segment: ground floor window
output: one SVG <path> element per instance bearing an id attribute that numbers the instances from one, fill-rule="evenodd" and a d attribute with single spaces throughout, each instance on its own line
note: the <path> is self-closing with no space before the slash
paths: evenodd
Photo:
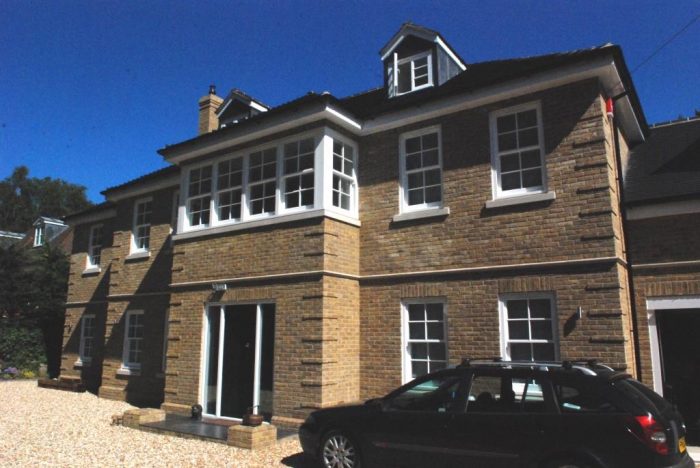
<path id="1" fill-rule="evenodd" d="M 406 382 L 433 371 L 446 367 L 447 363 L 446 314 L 444 300 L 421 299 L 415 300 L 403 301 L 403 328 L 404 332 L 403 361 L 403 381 Z"/>
<path id="2" fill-rule="evenodd" d="M 95 325 L 95 314 L 84 314 L 81 320 L 81 329 L 79 353 L 80 362 L 85 365 L 90 363 L 92 359 L 94 347 Z"/>
<path id="3" fill-rule="evenodd" d="M 122 368 L 130 370 L 141 370 L 144 333 L 144 316 L 142 310 L 132 310 L 126 312 Z"/>
<path id="4" fill-rule="evenodd" d="M 557 337 L 557 323 L 555 319 L 554 299 L 552 294 L 544 293 L 532 293 L 528 294 L 517 294 L 500 296 L 501 341 L 503 358 L 507 360 L 546 361 L 553 361 L 559 358 L 559 349 Z"/>

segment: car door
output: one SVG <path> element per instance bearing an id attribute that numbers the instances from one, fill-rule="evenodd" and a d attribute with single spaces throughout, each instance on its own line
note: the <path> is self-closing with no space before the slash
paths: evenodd
<path id="1" fill-rule="evenodd" d="M 366 429 L 366 438 L 372 446 L 371 451 L 376 457 L 376 466 L 391 467 L 418 467 L 448 465 L 454 463 L 454 455 L 447 450 L 450 437 L 449 430 L 450 422 L 456 412 L 463 410 L 465 398 L 464 393 L 466 383 L 463 373 L 455 372 L 446 372 L 438 375 L 417 380 L 386 398 L 384 402 L 382 412 L 372 422 L 372 426 Z"/>
<path id="2" fill-rule="evenodd" d="M 449 427 L 454 443 L 452 449 L 464 465 L 472 467 L 513 467 L 530 458 L 530 454 L 547 442 L 542 425 L 542 417 L 552 412 L 551 394 L 546 379 L 511 369 L 476 369 L 470 382 L 466 409 L 465 413 L 456 413 Z"/>

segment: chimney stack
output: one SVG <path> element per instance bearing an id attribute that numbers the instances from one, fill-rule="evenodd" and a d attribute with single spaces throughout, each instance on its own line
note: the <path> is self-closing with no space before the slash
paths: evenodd
<path id="1" fill-rule="evenodd" d="M 199 135 L 217 130 L 219 126 L 219 121 L 216 113 L 223 102 L 222 98 L 216 95 L 216 87 L 212 84 L 209 88 L 209 94 L 199 99 L 199 124 L 198 133 Z"/>

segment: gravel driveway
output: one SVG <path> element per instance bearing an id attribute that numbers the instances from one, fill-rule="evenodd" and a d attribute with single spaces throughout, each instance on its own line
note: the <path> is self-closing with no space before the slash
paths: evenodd
<path id="1" fill-rule="evenodd" d="M 285 438 L 273 447 L 256 452 L 233 448 L 221 444 L 154 434 L 119 426 L 110 426 L 111 416 L 131 408 L 128 404 L 99 398 L 89 393 L 74 393 L 38 388 L 36 381 L 0 381 L 0 466 L 146 466 L 150 467 L 199 466 L 264 467 L 285 466 L 309 468 L 315 466 L 301 455 L 300 445 L 296 437 Z"/>

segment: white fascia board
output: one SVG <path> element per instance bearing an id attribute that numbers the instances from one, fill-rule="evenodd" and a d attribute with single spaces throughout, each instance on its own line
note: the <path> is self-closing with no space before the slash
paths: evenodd
<path id="1" fill-rule="evenodd" d="M 381 57 L 381 61 L 384 61 L 388 56 L 392 54 L 395 48 L 404 40 L 406 36 L 402 34 L 390 45 L 388 46 L 387 51 Z"/>
<path id="2" fill-rule="evenodd" d="M 435 39 L 435 43 L 443 49 L 447 53 L 449 57 L 453 59 L 463 71 L 467 68 L 465 64 L 458 58 L 447 44 L 446 45 L 438 35 Z"/>
<path id="3" fill-rule="evenodd" d="M 363 128 L 362 135 L 368 135 L 396 128 L 441 116 L 447 114 L 478 107 L 488 104 L 538 92 L 571 83 L 591 78 L 597 78 L 604 82 L 606 89 L 617 88 L 618 93 L 625 89 L 620 81 L 616 83 L 611 81 L 610 69 L 613 64 L 609 59 L 603 58 L 591 62 L 567 67 L 543 73 L 535 77 L 526 78 L 510 81 L 480 90 L 425 103 L 420 106 L 389 114 L 382 115 L 374 119 L 368 119 Z M 633 110 L 632 114 L 634 122 L 622 122 L 639 130 Z M 640 128 L 638 137 L 643 138 Z M 618 76 L 615 69 L 612 77 Z"/>
<path id="4" fill-rule="evenodd" d="M 251 101 L 248 105 L 248 106 L 261 112 L 267 112 L 269 109 L 257 103 L 255 100 L 251 99 Z M 229 99 L 224 106 L 221 107 L 215 112 L 217 116 L 219 116 L 224 113 L 224 112 L 233 101 L 233 99 Z"/>
<path id="5" fill-rule="evenodd" d="M 628 95 L 626 95 L 617 101 L 615 108 L 622 126 L 627 132 L 627 135 L 631 143 L 642 143 L 645 139 L 644 135 Z M 607 69 L 605 74 L 600 77 L 608 96 L 615 96 L 628 90 L 625 89 L 614 61 L 612 61 Z"/>
<path id="6" fill-rule="evenodd" d="M 700 200 L 695 199 L 693 200 L 686 200 L 670 202 L 649 204 L 651 205 L 627 207 L 627 218 L 630 220 L 637 220 L 655 218 L 678 215 L 700 213 Z"/>
<path id="7" fill-rule="evenodd" d="M 153 183 L 144 182 L 142 186 L 120 190 L 113 194 L 105 195 L 105 198 L 110 201 L 118 201 L 133 197 L 152 194 L 154 192 L 166 188 L 180 186 L 180 175 L 178 174 Z"/>
<path id="8" fill-rule="evenodd" d="M 116 217 L 116 211 L 114 208 L 110 208 L 103 211 L 97 212 L 84 215 L 80 215 L 73 218 L 67 223 L 70 226 L 76 226 L 78 225 L 92 223 Z"/>
<path id="9" fill-rule="evenodd" d="M 249 106 L 261 112 L 267 112 L 269 109 L 257 103 L 256 101 L 252 100 L 251 101 L 249 105 Z"/>
<path id="10" fill-rule="evenodd" d="M 355 134 L 359 134 L 362 127 L 362 124 L 328 105 L 322 109 L 304 114 L 300 113 L 298 117 L 291 119 L 281 119 L 266 126 L 257 131 L 246 133 L 238 137 L 233 138 L 185 152 L 175 156 L 166 157 L 166 160 L 177 164 L 187 160 L 246 143 L 260 138 L 304 125 L 310 123 L 327 119 L 337 124 Z"/>

